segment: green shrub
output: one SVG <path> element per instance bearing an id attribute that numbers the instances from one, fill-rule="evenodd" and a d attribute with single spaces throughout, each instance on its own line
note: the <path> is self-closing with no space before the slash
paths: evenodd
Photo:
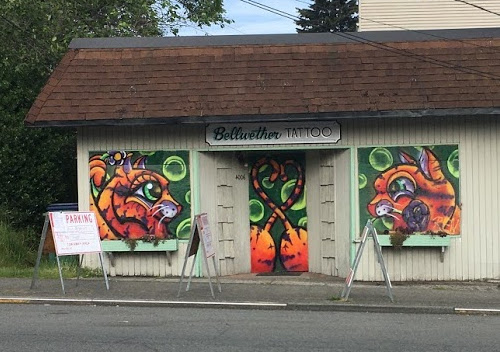
<path id="1" fill-rule="evenodd" d="M 33 248 L 32 239 L 37 235 L 31 230 L 18 230 L 11 227 L 4 221 L 0 220 L 0 266 L 33 267 L 36 260 L 36 249 Z"/>
<path id="2" fill-rule="evenodd" d="M 0 219 L 0 277 L 5 277 L 28 278 L 33 277 L 34 269 L 36 263 L 38 247 L 39 243 L 33 246 L 33 238 L 38 238 L 38 243 L 41 236 L 30 229 L 22 230 L 16 229 L 5 221 L 5 219 Z M 55 254 L 43 255 L 39 267 L 39 278 L 54 279 L 59 277 L 59 273 Z M 60 258 L 61 268 L 63 277 L 68 278 L 73 278 L 77 276 L 78 256 L 65 256 Z M 97 277 L 102 276 L 102 271 L 98 269 L 81 268 L 80 277 Z"/>

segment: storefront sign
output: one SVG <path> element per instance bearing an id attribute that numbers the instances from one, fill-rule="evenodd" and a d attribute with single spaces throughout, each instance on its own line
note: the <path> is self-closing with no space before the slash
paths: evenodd
<path id="1" fill-rule="evenodd" d="M 222 146 L 237 145 L 276 144 L 296 144 L 337 143 L 340 139 L 340 125 L 334 120 L 329 122 L 295 122 L 234 124 L 211 124 L 206 127 L 206 142 L 210 145 Z"/>

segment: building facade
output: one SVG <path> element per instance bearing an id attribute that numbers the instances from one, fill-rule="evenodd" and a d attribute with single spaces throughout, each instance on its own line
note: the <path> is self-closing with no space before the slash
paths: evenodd
<path id="1" fill-rule="evenodd" d="M 177 242 L 177 249 L 168 259 L 162 251 L 116 253 L 106 264 L 112 275 L 180 276 L 194 214 L 207 212 L 214 234 L 217 262 L 222 275 L 243 273 L 305 271 L 345 277 L 352 262 L 363 226 L 370 219 L 379 232 L 390 277 L 397 281 L 428 280 L 473 280 L 500 277 L 500 227 L 497 221 L 500 148 L 496 138 L 500 131 L 498 90 L 500 30 L 435 31 L 416 35 L 401 32 L 259 36 L 75 40 L 27 116 L 26 123 L 35 126 L 64 126 L 78 129 L 78 177 L 80 210 L 95 210 L 103 242 L 150 237 Z M 382 280 L 372 249 L 369 245 L 358 270 L 358 280 Z M 89 257 L 85 265 L 97 266 L 97 259 Z M 394 241 L 404 239 L 401 246 Z"/>

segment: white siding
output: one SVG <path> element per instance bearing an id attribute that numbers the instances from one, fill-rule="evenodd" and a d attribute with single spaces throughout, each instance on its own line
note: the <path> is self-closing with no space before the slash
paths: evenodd
<path id="1" fill-rule="evenodd" d="M 215 153 L 216 178 L 215 182 L 216 186 L 216 222 L 219 235 L 219 263 L 221 275 L 230 275 L 238 273 L 246 273 L 250 272 L 249 208 L 248 206 L 249 194 L 248 176 L 246 168 L 239 163 L 232 152 Z M 242 175 L 246 175 L 245 179 L 236 179 L 237 174 Z M 210 185 L 204 183 L 202 190 Z"/>
<path id="2" fill-rule="evenodd" d="M 312 151 L 308 153 L 307 166 L 308 173 L 307 177 L 308 191 L 307 207 L 308 213 L 309 253 L 310 271 L 334 276 L 345 275 L 349 267 L 349 256 L 351 217 L 350 178 L 351 163 L 350 158 L 350 150 L 328 149 L 329 150 Z"/>
<path id="3" fill-rule="evenodd" d="M 500 27 L 500 17 L 496 14 L 500 13 L 500 1 L 486 0 L 468 0 L 469 3 L 478 6 L 495 13 L 490 13 L 473 6 L 458 1 L 450 0 L 359 0 L 359 31 L 392 30 L 398 30 L 411 29 L 413 30 L 434 29 L 473 28 Z"/>
<path id="4" fill-rule="evenodd" d="M 500 178 L 499 174 L 500 148 L 497 138 L 500 132 L 500 124 L 497 118 L 490 118 L 410 119 L 403 120 L 391 119 L 375 121 L 359 121 L 347 127 L 353 129 L 353 144 L 357 146 L 386 145 L 413 145 L 458 144 L 460 165 L 460 194 L 462 205 L 461 236 L 451 239 L 451 245 L 444 254 L 444 262 L 440 261 L 440 248 L 404 248 L 398 251 L 388 247 L 383 250 L 391 279 L 395 281 L 406 280 L 474 280 L 500 277 L 500 227 L 498 221 L 499 207 L 498 203 Z M 372 246 L 367 246 L 358 270 L 357 279 L 366 280 L 383 280 Z M 358 223 L 356 233 L 360 232 Z"/>
<path id="5" fill-rule="evenodd" d="M 159 277 L 180 276 L 184 262 L 186 250 L 188 245 L 187 241 L 180 241 L 178 251 L 171 254 L 170 265 L 165 252 L 119 252 L 113 253 L 114 265 L 111 265 L 110 257 L 105 252 L 104 257 L 104 268 L 110 276 L 154 276 Z M 97 255 L 84 255 L 84 265 L 93 268 L 100 268 L 100 264 Z M 188 260 L 186 268 L 186 275 L 189 275 L 189 269 L 191 268 L 193 257 Z"/>
<path id="6" fill-rule="evenodd" d="M 351 153 L 354 152 L 350 149 L 336 152 L 335 169 L 335 223 L 336 275 L 344 277 L 347 275 L 350 265 L 350 240 L 349 236 L 352 227 L 351 220 L 354 206 L 351 195 L 351 187 L 355 186 L 350 172 L 351 168 Z"/>
<path id="7" fill-rule="evenodd" d="M 385 247 L 384 254 L 392 280 L 472 280 L 490 278 L 500 278 L 500 227 L 497 219 L 500 209 L 498 204 L 500 175 L 500 143 L 496 141 L 500 131 L 500 122 L 494 117 L 472 118 L 455 117 L 451 118 L 436 118 L 341 120 L 342 138 L 336 148 L 384 145 L 388 146 L 411 145 L 458 144 L 460 163 L 460 194 L 462 205 L 462 236 L 452 239 L 451 246 L 445 251 L 444 262 L 440 262 L 440 248 L 405 248 L 400 251 Z M 152 128 L 139 127 L 129 128 L 109 127 L 80 129 L 78 140 L 79 204 L 81 210 L 87 210 L 89 205 L 88 159 L 89 151 L 113 149 L 143 149 L 147 150 L 194 149 L 206 150 L 204 127 L 176 127 L 161 126 Z M 206 192 L 217 196 L 216 220 L 210 219 L 219 236 L 219 260 L 222 272 L 228 274 L 249 271 L 249 250 L 245 250 L 248 228 L 248 195 L 241 192 L 248 192 L 248 181 L 243 181 L 240 187 L 228 179 L 227 183 L 237 188 L 238 199 L 245 199 L 245 204 L 237 205 L 237 212 L 232 209 L 234 218 L 232 226 L 227 213 L 230 200 L 220 199 L 234 196 L 234 192 L 224 193 L 222 175 L 216 175 L 218 187 Z M 179 275 L 184 257 L 182 248 L 172 258 L 172 267 L 168 267 L 161 253 L 143 256 L 138 254 L 118 255 L 115 275 L 157 275 Z M 367 247 L 356 278 L 363 280 L 382 280 L 371 246 Z M 348 214 L 338 215 L 339 203 L 332 212 L 336 215 L 335 240 L 326 233 L 321 237 L 336 243 L 349 241 Z M 343 178 L 344 189 L 352 187 L 354 194 L 357 194 L 357 180 L 353 180 L 349 186 L 350 164 L 346 152 L 342 152 L 341 167 L 336 167 L 336 182 Z M 327 263 L 327 267 L 345 268 L 348 257 L 346 246 L 336 244 L 335 264 Z M 201 193 L 213 186 L 214 175 L 206 178 L 202 172 L 200 183 Z M 227 177 L 234 180 L 234 172 L 240 172 L 231 154 L 227 152 L 228 166 L 234 168 Z M 204 202 L 202 197 L 201 211 L 214 212 L 210 202 Z M 85 261 L 88 265 L 97 266 L 97 261 L 91 256 Z M 212 161 L 212 168 L 222 168 L 221 161 Z M 345 190 L 335 198 L 344 200 L 348 197 Z M 356 215 L 354 233 L 359 234 L 359 222 Z M 310 182 L 315 177 L 308 176 L 308 193 L 312 191 Z M 316 156 L 317 164 L 326 161 L 325 157 Z M 152 269 L 145 269 L 143 261 L 152 265 Z M 239 244 L 234 241 L 238 236 L 245 239 Z M 332 251 L 330 247 L 321 249 L 326 254 Z M 344 275 L 345 269 L 338 269 L 338 275 Z M 312 265 L 311 270 L 317 271 L 320 266 Z M 350 208 L 357 213 L 357 207 L 355 203 Z M 342 221 L 342 230 L 338 229 L 340 217 Z M 243 228 L 234 227 L 239 222 Z M 261 149 L 273 149 L 265 146 Z M 237 235 L 244 232 L 245 236 Z M 321 271 L 327 270 L 322 266 Z"/>
<path id="8" fill-rule="evenodd" d="M 323 267 L 323 259 L 321 255 L 323 241 L 322 234 L 326 232 L 321 221 L 321 210 L 322 206 L 321 201 L 321 187 L 312 187 L 311 185 L 320 185 L 320 152 L 317 150 L 306 151 L 306 184 L 307 190 L 306 194 L 307 214 L 308 251 L 309 263 L 309 271 L 319 273 L 324 273 L 325 271 Z"/>
<path id="9" fill-rule="evenodd" d="M 335 212 L 336 206 L 336 167 L 335 159 L 336 155 L 333 151 L 322 151 L 320 154 L 319 186 L 320 190 L 320 224 L 321 234 L 320 232 L 321 244 L 322 273 L 338 276 L 336 264 L 336 234 L 335 230 L 336 216 Z"/>

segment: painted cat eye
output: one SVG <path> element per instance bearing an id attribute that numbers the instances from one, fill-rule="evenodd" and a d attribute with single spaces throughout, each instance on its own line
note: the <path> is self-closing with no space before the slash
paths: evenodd
<path id="1" fill-rule="evenodd" d="M 159 183 L 155 181 L 150 181 L 143 186 L 144 191 L 144 195 L 146 199 L 152 201 L 152 202 L 156 202 L 161 196 L 161 187 Z"/>
<path id="2" fill-rule="evenodd" d="M 145 183 L 135 191 L 135 195 L 138 196 L 149 203 L 154 203 L 160 199 L 162 192 L 160 183 L 156 181 L 152 180 Z"/>
<path id="3" fill-rule="evenodd" d="M 414 197 L 415 189 L 413 182 L 409 179 L 405 177 L 399 177 L 392 181 L 389 186 L 388 189 L 389 196 L 396 202 L 402 196 Z"/>

